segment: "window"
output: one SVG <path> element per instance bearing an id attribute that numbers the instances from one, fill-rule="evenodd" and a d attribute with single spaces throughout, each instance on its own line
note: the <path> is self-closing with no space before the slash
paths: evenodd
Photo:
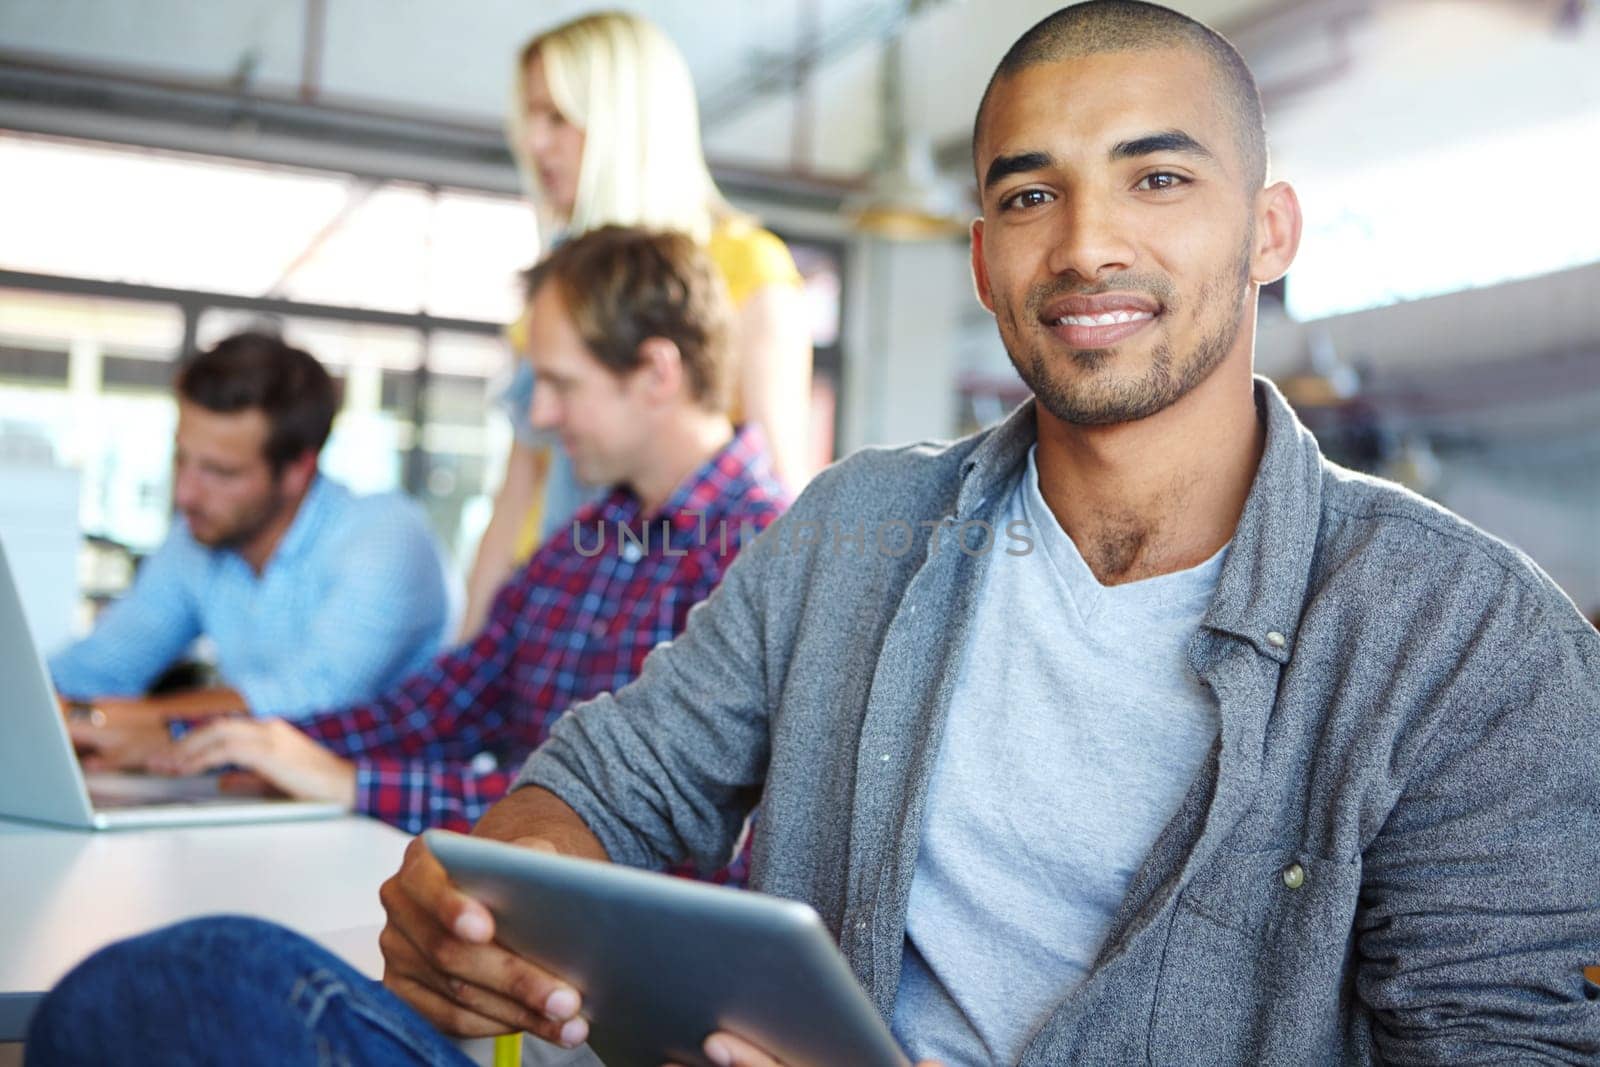
<path id="1" fill-rule="evenodd" d="M 184 321 L 178 308 L 158 304 L 0 289 L 0 456 L 9 461 L 73 467 L 81 471 L 80 520 L 85 533 L 110 533 L 115 539 L 142 550 L 154 547 L 165 534 L 170 508 L 170 448 L 176 415 L 170 392 L 171 362 L 180 347 Z"/>
<path id="2" fill-rule="evenodd" d="M 323 470 L 361 492 L 403 489 L 419 497 L 461 570 L 470 562 L 509 443 L 509 427 L 490 401 L 510 362 L 499 330 L 520 308 L 518 273 L 537 253 L 533 214 L 516 198 L 0 132 L 0 172 L 7 174 L 8 196 L 0 200 L 0 271 L 14 272 L 0 291 L 0 459 L 42 459 L 82 469 L 80 519 L 83 530 L 147 552 L 164 538 L 170 520 L 173 360 L 187 345 L 205 347 L 242 328 L 268 326 L 317 356 L 344 385 L 343 406 L 322 459 Z"/>
<path id="3" fill-rule="evenodd" d="M 170 523 L 171 441 L 177 413 L 170 386 L 176 355 L 249 327 L 268 326 L 317 356 L 343 384 L 343 404 L 321 464 L 326 472 L 360 492 L 403 490 L 419 499 L 462 573 L 470 563 L 510 446 L 510 426 L 494 402 L 511 366 L 500 328 L 520 311 L 520 272 L 538 256 L 534 214 L 518 198 L 315 170 L 243 162 L 0 131 L 0 166 L 9 192 L 0 207 L 0 456 L 38 453 L 83 470 L 80 518 L 83 530 L 146 552 L 161 542 Z M 818 467 L 832 459 L 840 368 L 842 246 L 834 242 L 790 241 L 805 282 L 816 354 L 812 408 Z"/>
<path id="4" fill-rule="evenodd" d="M 1306 215 L 1303 243 L 1287 285 L 1288 310 L 1297 319 L 1306 320 L 1553 272 L 1600 260 L 1600 226 L 1579 222 L 1593 207 L 1586 191 L 1568 188 L 1560 176 L 1592 174 L 1600 165 L 1600 117 L 1590 114 L 1347 174 L 1296 181 Z"/>

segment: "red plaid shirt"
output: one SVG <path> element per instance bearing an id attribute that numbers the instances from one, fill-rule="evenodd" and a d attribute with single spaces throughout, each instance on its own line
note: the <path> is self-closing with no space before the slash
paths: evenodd
<path id="1" fill-rule="evenodd" d="M 648 652 L 682 632 L 689 609 L 710 594 L 740 548 L 778 516 L 787 500 L 772 474 L 759 431 L 748 426 L 677 489 L 661 510 L 642 523 L 638 497 L 623 488 L 577 512 L 572 526 L 546 540 L 519 573 L 498 591 L 484 628 L 472 640 L 443 655 L 375 702 L 324 712 L 295 725 L 357 766 L 357 809 L 414 833 L 435 826 L 466 830 L 505 792 L 525 758 L 545 740 L 554 721 L 575 703 L 623 686 L 636 677 Z M 735 869 L 717 880 L 742 880 Z"/>

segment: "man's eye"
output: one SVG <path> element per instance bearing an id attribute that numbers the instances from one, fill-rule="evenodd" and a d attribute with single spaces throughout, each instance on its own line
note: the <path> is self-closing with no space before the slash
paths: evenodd
<path id="1" fill-rule="evenodd" d="M 1016 208 L 1025 208 L 1037 206 L 1048 202 L 1053 198 L 1047 191 L 1036 189 L 1027 189 L 1004 198 L 1000 204 L 1001 210 L 1010 210 Z"/>
<path id="2" fill-rule="evenodd" d="M 1136 187 L 1141 190 L 1150 191 L 1172 189 L 1184 184 L 1185 179 L 1178 175 L 1165 172 L 1159 172 L 1145 176 Z"/>

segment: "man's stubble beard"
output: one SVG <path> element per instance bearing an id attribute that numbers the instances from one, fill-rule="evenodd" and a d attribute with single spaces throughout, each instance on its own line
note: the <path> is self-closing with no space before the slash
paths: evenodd
<path id="1" fill-rule="evenodd" d="M 1009 305 L 997 307 L 997 324 L 1014 367 L 1045 409 L 1066 425 L 1103 426 L 1143 420 L 1171 406 L 1206 380 L 1230 353 L 1245 319 L 1244 295 L 1248 286 L 1253 233 L 1248 236 L 1228 278 L 1207 280 L 1197 296 L 1195 316 L 1201 321 L 1218 301 L 1220 287 L 1228 286 L 1224 306 L 1233 308 L 1213 332 L 1204 336 L 1177 367 L 1170 339 L 1159 342 L 1150 355 L 1150 365 L 1143 375 L 1132 380 L 1068 382 L 1051 373 L 1050 361 L 1060 356 L 1042 351 L 1043 345 L 1030 348 L 1023 342 L 1016 313 Z M 1137 284 L 1104 284 L 1093 291 L 1102 292 L 1120 288 L 1148 292 L 1161 300 L 1164 315 L 1182 311 L 1166 278 L 1140 278 Z M 1102 372 L 1115 354 L 1115 348 L 1070 350 L 1069 357 L 1085 376 Z M 1057 285 L 1030 294 L 1025 311 L 1029 322 L 1038 323 L 1038 308 L 1063 293 L 1084 292 L 1083 287 Z"/>
<path id="2" fill-rule="evenodd" d="M 286 494 L 280 483 L 275 483 L 260 509 L 251 512 L 215 538 L 204 543 L 210 548 L 237 551 L 247 546 L 280 517 L 288 503 Z"/>

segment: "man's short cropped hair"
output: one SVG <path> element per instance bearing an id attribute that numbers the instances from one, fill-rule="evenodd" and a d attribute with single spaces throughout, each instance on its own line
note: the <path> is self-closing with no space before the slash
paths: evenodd
<path id="1" fill-rule="evenodd" d="M 326 369 L 309 353 L 286 343 L 282 338 L 264 332 L 248 331 L 227 338 L 186 362 L 179 370 L 175 385 L 179 397 L 215 413 L 229 414 L 255 409 L 265 413 L 270 427 L 263 454 L 275 475 L 307 452 L 319 453 L 327 440 L 338 405 L 338 389 Z"/>
<path id="2" fill-rule="evenodd" d="M 728 409 L 732 375 L 729 363 L 729 303 L 721 279 L 706 253 L 687 234 L 611 225 L 591 230 L 560 245 L 524 275 L 528 299 L 547 283 L 554 284 L 585 345 L 603 365 L 620 377 L 641 366 L 640 344 L 651 337 L 672 341 L 680 353 L 691 398 L 704 409 L 721 412 Z"/>
<path id="3" fill-rule="evenodd" d="M 1229 117 L 1248 186 L 1252 191 L 1265 185 L 1268 157 L 1263 109 L 1255 79 L 1241 55 L 1229 41 L 1201 22 L 1164 6 L 1139 0 L 1089 0 L 1060 9 L 1038 22 L 1011 46 L 992 75 L 978 108 L 973 131 L 974 167 L 987 108 L 997 83 L 1021 70 L 1042 63 L 1104 53 L 1190 47 L 1204 55 L 1216 75 L 1216 86 L 1195 86 L 1199 94 L 1218 90 Z"/>

